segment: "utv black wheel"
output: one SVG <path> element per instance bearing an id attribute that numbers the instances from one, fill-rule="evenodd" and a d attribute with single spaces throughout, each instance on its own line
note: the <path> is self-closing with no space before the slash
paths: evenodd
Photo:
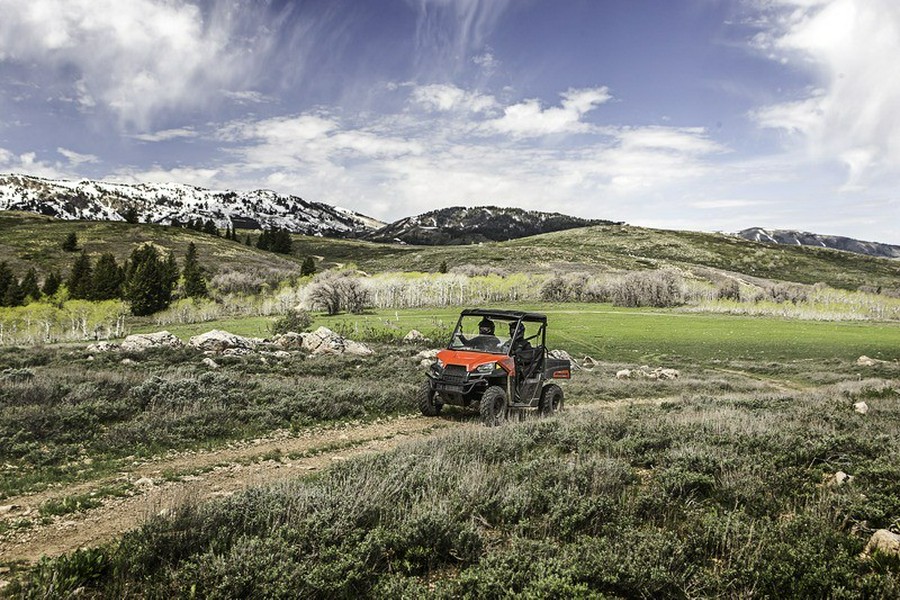
<path id="1" fill-rule="evenodd" d="M 426 382 L 420 389 L 417 398 L 419 408 L 423 415 L 431 417 L 437 416 L 441 411 L 443 404 L 436 401 L 436 391 L 431 387 L 430 383 Z"/>
<path id="2" fill-rule="evenodd" d="M 561 388 L 555 384 L 548 384 L 543 388 L 539 402 L 538 409 L 541 416 L 548 416 L 562 409 L 563 405 L 563 392 Z"/>
<path id="3" fill-rule="evenodd" d="M 507 418 L 507 398 L 506 393 L 501 387 L 495 386 L 490 386 L 483 394 L 480 404 L 480 412 L 482 423 L 486 426 L 490 427 L 499 425 Z"/>

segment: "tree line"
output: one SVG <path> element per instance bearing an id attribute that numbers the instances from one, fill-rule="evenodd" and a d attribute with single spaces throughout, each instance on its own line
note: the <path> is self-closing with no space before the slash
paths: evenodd
<path id="1" fill-rule="evenodd" d="M 152 314 L 168 307 L 171 303 L 179 280 L 182 284 L 181 296 L 195 298 L 208 296 L 208 291 L 204 269 L 199 265 L 195 243 L 189 242 L 184 262 L 180 270 L 172 251 L 163 255 L 153 244 L 145 243 L 135 248 L 121 266 L 112 253 L 102 253 L 95 262 L 83 249 L 75 258 L 66 278 L 62 278 L 58 271 L 49 271 L 39 285 L 37 270 L 32 267 L 21 279 L 17 278 L 5 261 L 0 263 L 0 306 L 19 306 L 32 302 L 56 297 L 64 285 L 67 298 L 97 301 L 120 299 L 129 303 L 132 314 L 139 316 Z"/>

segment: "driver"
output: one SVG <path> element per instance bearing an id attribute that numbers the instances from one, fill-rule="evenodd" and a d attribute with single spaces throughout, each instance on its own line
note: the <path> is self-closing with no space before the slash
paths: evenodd
<path id="1" fill-rule="evenodd" d="M 487 317 L 483 317 L 478 326 L 479 334 L 468 340 L 463 340 L 468 346 L 479 349 L 490 350 L 498 347 L 500 343 L 499 339 L 495 334 L 495 325 L 493 321 Z"/>

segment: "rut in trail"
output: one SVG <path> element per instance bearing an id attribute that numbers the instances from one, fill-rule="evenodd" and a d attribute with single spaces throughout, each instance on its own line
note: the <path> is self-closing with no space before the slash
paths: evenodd
<path id="1" fill-rule="evenodd" d="M 94 546 L 117 539 L 124 533 L 141 525 L 147 518 L 185 502 L 221 497 L 251 486 L 269 484 L 321 470 L 338 461 L 362 454 L 387 450 L 413 440 L 422 439 L 443 430 L 480 426 L 475 423 L 411 416 L 405 416 L 362 425 L 348 426 L 310 433 L 299 437 L 277 437 L 255 440 L 217 451 L 184 453 L 176 457 L 154 460 L 137 466 L 119 477 L 54 488 L 48 491 L 6 499 L 2 503 L 16 507 L 0 518 L 13 519 L 27 515 L 35 517 L 40 506 L 46 501 L 84 494 L 123 479 L 130 481 L 145 480 L 146 485 L 136 486 L 137 495 L 120 498 L 105 498 L 101 506 L 84 512 L 55 518 L 52 523 L 18 531 L 8 531 L 0 541 L 0 562 L 21 561 L 33 564 L 43 556 L 57 556 L 84 547 Z M 267 456 L 281 456 L 280 460 L 259 460 Z M 287 455 L 302 455 L 292 461 Z M 152 484 L 147 480 L 156 480 L 159 484 Z"/>

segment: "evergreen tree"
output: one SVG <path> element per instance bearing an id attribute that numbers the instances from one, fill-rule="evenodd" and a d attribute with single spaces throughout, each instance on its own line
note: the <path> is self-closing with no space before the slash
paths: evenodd
<path id="1" fill-rule="evenodd" d="M 285 254 L 290 254 L 292 249 L 292 240 L 288 230 L 280 228 L 273 228 L 270 233 L 270 243 L 269 248 L 271 251 Z"/>
<path id="2" fill-rule="evenodd" d="M 0 264 L 0 301 L 1 301 L 6 292 L 7 289 L 11 283 L 15 278 L 6 261 L 2 261 Z"/>
<path id="3" fill-rule="evenodd" d="M 99 257 L 94 269 L 93 278 L 93 291 L 92 298 L 96 300 L 108 300 L 121 297 L 124 280 L 124 273 L 121 267 L 117 264 L 114 256 L 110 253 L 105 253 Z"/>
<path id="4" fill-rule="evenodd" d="M 248 233 L 245 238 L 245 245 L 248 246 L 253 246 L 251 235 Z"/>
<path id="5" fill-rule="evenodd" d="M 76 259 L 66 283 L 69 293 L 69 297 L 76 299 L 90 299 L 93 294 L 93 270 L 90 258 L 84 250 Z"/>
<path id="6" fill-rule="evenodd" d="M 68 252 L 73 252 L 78 250 L 78 243 L 77 236 L 75 232 L 70 232 L 66 237 L 61 244 L 61 249 Z"/>
<path id="7" fill-rule="evenodd" d="M 58 290 L 62 283 L 62 279 L 58 271 L 51 271 L 45 278 L 41 290 L 44 295 L 49 297 L 54 295 Z"/>
<path id="8" fill-rule="evenodd" d="M 256 248 L 263 250 L 269 250 L 271 243 L 269 231 L 267 228 L 264 228 L 261 233 L 256 243 Z"/>
<path id="9" fill-rule="evenodd" d="M 131 206 L 126 209 L 122 215 L 126 222 L 131 224 L 135 224 L 139 223 L 139 216 L 136 207 Z"/>
<path id="10" fill-rule="evenodd" d="M 20 284 L 23 294 L 28 298 L 35 300 L 41 299 L 41 291 L 38 284 L 38 279 L 36 271 L 32 266 L 23 278 Z"/>
<path id="11" fill-rule="evenodd" d="M 145 244 L 133 250 L 127 265 L 125 285 L 125 298 L 131 305 L 131 313 L 137 316 L 148 315 L 168 307 L 171 302 L 172 292 L 177 275 L 177 267 L 173 270 L 174 258 L 170 253 L 167 259 L 161 259 L 155 247 L 150 244 Z"/>
<path id="12" fill-rule="evenodd" d="M 307 276 L 316 274 L 316 269 L 315 262 L 312 256 L 307 256 L 304 260 L 301 266 L 301 276 Z"/>
<path id="13" fill-rule="evenodd" d="M 210 219 L 203 223 L 202 232 L 210 235 L 214 235 L 218 236 L 218 230 L 214 222 Z"/>
<path id="14" fill-rule="evenodd" d="M 188 247 L 182 274 L 184 282 L 184 290 L 185 296 L 195 298 L 207 296 L 208 292 L 203 269 L 199 264 L 197 260 L 197 251 L 194 243 L 190 242 Z"/>
<path id="15" fill-rule="evenodd" d="M 448 265 L 446 260 L 444 260 L 440 263 L 439 268 L 439 272 L 443 274 L 447 273 L 448 271 Z"/>
<path id="16" fill-rule="evenodd" d="M 12 277 L 6 289 L 2 298 L 0 298 L 0 305 L 11 307 L 23 305 L 26 297 L 16 278 Z"/>

